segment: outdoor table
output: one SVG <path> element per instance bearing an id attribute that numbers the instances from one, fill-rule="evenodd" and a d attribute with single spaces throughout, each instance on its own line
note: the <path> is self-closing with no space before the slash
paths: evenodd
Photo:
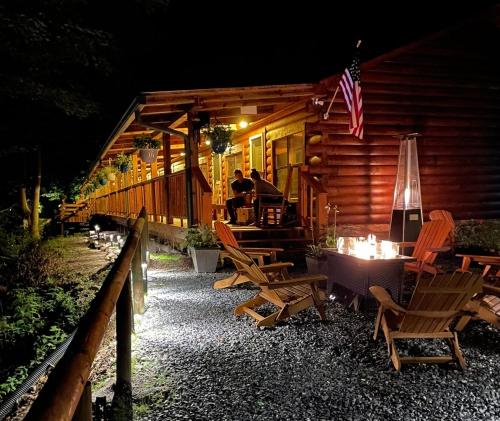
<path id="1" fill-rule="evenodd" d="M 382 287 L 388 290 L 395 301 L 400 303 L 402 295 L 402 286 L 404 278 L 404 264 L 416 260 L 412 257 L 401 255 L 391 258 L 385 258 L 379 255 L 372 257 L 359 257 L 346 251 L 333 249 L 323 249 L 328 259 L 328 270 L 327 293 L 329 296 L 332 292 L 334 284 L 340 285 L 356 294 L 351 303 L 356 311 L 359 310 L 360 298 L 367 298 L 369 295 L 369 287 L 377 285 Z"/>

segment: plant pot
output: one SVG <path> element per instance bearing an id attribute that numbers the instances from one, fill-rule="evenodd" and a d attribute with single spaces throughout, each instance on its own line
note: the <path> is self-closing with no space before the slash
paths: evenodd
<path id="1" fill-rule="evenodd" d="M 229 142 L 227 141 L 222 141 L 218 139 L 212 139 L 211 144 L 212 151 L 217 154 L 223 154 L 226 150 L 229 144 Z"/>
<path id="2" fill-rule="evenodd" d="M 148 148 L 150 149 L 139 149 L 139 155 L 142 162 L 149 163 L 149 164 L 155 162 L 157 158 L 158 153 L 159 149 L 154 149 Z"/>
<path id="3" fill-rule="evenodd" d="M 118 168 L 118 170 L 122 173 L 126 173 L 130 170 L 130 166 L 128 165 L 120 165 Z"/>
<path id="4" fill-rule="evenodd" d="M 308 274 L 316 275 L 318 274 L 328 276 L 328 261 L 326 257 L 319 257 L 321 258 L 310 256 L 306 256 L 306 261 L 308 272 Z M 318 283 L 318 286 L 322 288 L 326 288 L 326 281 L 322 281 Z"/>
<path id="5" fill-rule="evenodd" d="M 196 249 L 192 247 L 189 247 L 189 253 L 192 258 L 196 273 L 215 272 L 218 260 L 219 254 L 219 249 Z"/>

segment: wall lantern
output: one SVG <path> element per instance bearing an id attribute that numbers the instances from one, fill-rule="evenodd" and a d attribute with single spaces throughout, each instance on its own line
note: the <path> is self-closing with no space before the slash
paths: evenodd
<path id="1" fill-rule="evenodd" d="M 401 242 L 415 241 L 418 237 L 422 224 L 423 219 L 421 195 L 418 159 L 416 138 L 421 135 L 417 133 L 412 133 L 400 137 L 400 144 L 396 183 L 395 185 L 390 227 L 390 241 Z"/>

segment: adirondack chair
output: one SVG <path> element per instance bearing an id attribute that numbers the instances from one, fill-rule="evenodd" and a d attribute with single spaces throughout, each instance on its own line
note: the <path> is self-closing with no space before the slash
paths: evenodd
<path id="1" fill-rule="evenodd" d="M 277 263 L 276 254 L 284 250 L 281 248 L 240 248 L 245 252 L 251 257 L 257 261 L 260 266 L 264 267 L 264 257 L 268 256 L 272 264 L 266 266 L 263 270 L 270 274 L 272 273 L 276 278 L 289 279 L 287 268 L 293 266 L 292 262 Z M 216 289 L 220 289 L 229 287 L 250 281 L 242 269 L 240 264 L 235 261 L 236 272 L 228 278 L 216 281 L 212 286 Z M 226 245 L 230 245 L 239 249 L 239 245 L 230 227 L 220 221 L 216 221 L 214 225 L 217 235 L 227 251 Z M 222 254 L 223 257 L 229 254 Z"/>
<path id="2" fill-rule="evenodd" d="M 495 326 L 500 329 L 500 256 L 461 255 L 456 255 L 463 258 L 462 265 L 460 270 L 465 272 L 469 271 L 471 262 L 476 262 L 484 266 L 482 273 L 483 278 L 488 282 L 483 284 L 483 292 L 474 296 L 470 304 L 471 310 L 475 313 L 463 317 L 460 322 L 457 328 L 461 330 L 465 327 L 471 318 L 477 319 L 481 319 Z"/>
<path id="3" fill-rule="evenodd" d="M 456 358 L 461 367 L 465 369 L 465 361 L 460 349 L 458 340 L 457 333 L 451 326 L 456 319 L 466 312 L 465 308 L 473 295 L 481 291 L 483 280 L 480 274 L 457 272 L 449 274 L 439 274 L 432 277 L 420 276 L 407 310 L 393 301 L 389 293 L 383 288 L 379 286 L 370 286 L 370 291 L 379 303 L 379 308 L 375 324 L 374 339 L 377 339 L 378 332 L 381 327 L 387 343 L 389 356 L 398 372 L 404 363 L 442 363 L 451 361 Z M 401 357 L 398 352 L 395 341 L 400 339 L 443 339 L 447 341 L 453 355 L 408 357 Z"/>
<path id="4" fill-rule="evenodd" d="M 408 247 L 414 247 L 412 257 L 417 259 L 415 262 L 405 263 L 405 270 L 418 273 L 422 271 L 435 274 L 441 271 L 433 265 L 439 252 L 449 251 L 450 247 L 444 245 L 452 229 L 451 225 L 447 222 L 442 220 L 427 221 L 423 225 L 416 242 L 403 242 L 399 243 L 401 248 Z"/>
<path id="5" fill-rule="evenodd" d="M 254 260 L 241 250 L 227 244 L 227 250 L 235 263 L 238 262 L 244 270 L 247 277 L 260 287 L 260 291 L 251 299 L 235 308 L 234 314 L 238 316 L 245 313 L 255 319 L 258 327 L 268 327 L 272 326 L 279 321 L 290 317 L 295 314 L 311 306 L 315 306 L 320 316 L 320 320 L 326 320 L 326 316 L 316 283 L 328 279 L 323 275 L 315 275 L 278 281 L 269 278 L 254 261 Z M 274 304 L 278 309 L 268 316 L 263 316 L 256 311 L 256 308 L 267 303 Z"/>
<path id="6" fill-rule="evenodd" d="M 453 216 L 450 211 L 442 210 L 434 210 L 430 212 L 429 211 L 429 216 L 430 220 L 443 220 L 449 223 L 452 227 L 452 229 L 448 237 L 450 246 L 453 245 L 454 241 L 454 232 L 456 224 L 455 223 Z"/>

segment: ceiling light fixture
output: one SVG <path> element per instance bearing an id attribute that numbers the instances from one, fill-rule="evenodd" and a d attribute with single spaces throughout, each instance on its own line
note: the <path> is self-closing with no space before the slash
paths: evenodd
<path id="1" fill-rule="evenodd" d="M 242 129 L 247 128 L 249 124 L 246 120 L 242 119 L 239 123 L 239 127 Z"/>

